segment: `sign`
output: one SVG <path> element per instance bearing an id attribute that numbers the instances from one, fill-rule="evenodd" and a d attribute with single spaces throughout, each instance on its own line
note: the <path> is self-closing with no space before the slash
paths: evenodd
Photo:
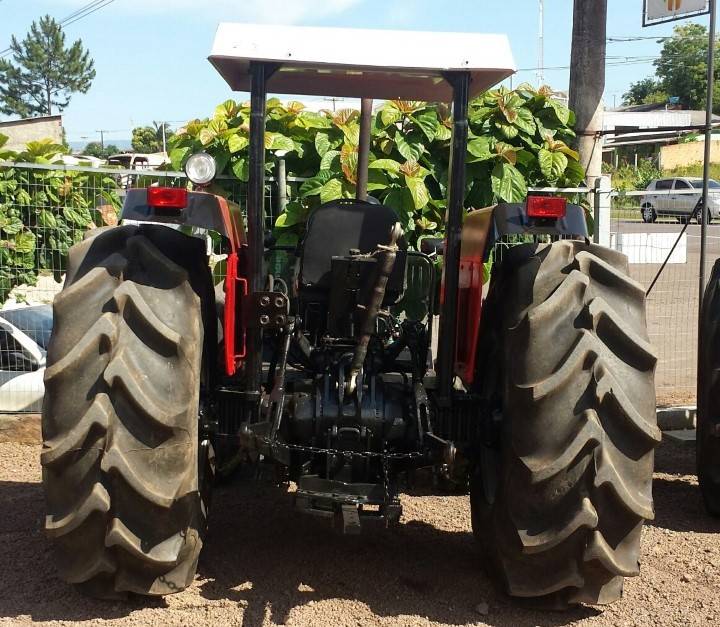
<path id="1" fill-rule="evenodd" d="M 637 233 L 611 233 L 610 247 L 621 252 L 627 256 L 629 264 L 661 264 L 667 260 L 667 264 L 687 264 L 687 233 L 683 233 L 676 245 L 677 233 L 639 232 Z M 672 249 L 672 254 L 667 257 Z"/>
<path id="2" fill-rule="evenodd" d="M 708 0 L 644 0 L 643 17 L 643 26 L 658 24 L 700 15 L 704 15 L 709 13 L 709 4 Z"/>

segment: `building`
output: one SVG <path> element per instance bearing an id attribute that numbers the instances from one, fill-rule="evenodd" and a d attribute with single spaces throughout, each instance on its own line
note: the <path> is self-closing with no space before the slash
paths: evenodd
<path id="1" fill-rule="evenodd" d="M 654 158 L 661 169 L 671 169 L 702 161 L 703 146 L 702 135 L 705 122 L 705 111 L 676 109 L 664 104 L 649 104 L 623 107 L 605 110 L 603 120 L 603 156 L 605 161 L 617 166 L 621 162 L 636 163 L 638 158 Z M 713 126 L 720 126 L 720 116 L 713 115 Z M 700 142 L 694 141 L 696 135 L 700 135 Z M 720 160 L 720 147 L 717 159 Z"/>
<path id="2" fill-rule="evenodd" d="M 29 141 L 35 141 L 48 138 L 61 145 L 63 140 L 62 115 L 51 115 L 0 122 L 0 134 L 7 136 L 9 140 L 2 148 L 20 152 Z"/>

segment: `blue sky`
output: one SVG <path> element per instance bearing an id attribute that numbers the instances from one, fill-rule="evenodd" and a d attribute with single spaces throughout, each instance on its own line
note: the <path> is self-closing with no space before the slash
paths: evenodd
<path id="1" fill-rule="evenodd" d="M 190 118 L 208 116 L 216 104 L 234 95 L 206 61 L 218 21 L 235 21 L 393 29 L 489 32 L 508 33 L 518 68 L 522 68 L 513 81 L 536 81 L 538 17 L 538 0 L 301 0 L 118 0 L 66 28 L 68 41 L 80 37 L 95 60 L 97 76 L 89 93 L 75 95 L 64 113 L 64 124 L 70 141 L 90 141 L 98 138 L 97 129 L 107 129 L 106 141 L 130 137 L 130 128 L 165 119 L 175 125 Z M 47 13 L 61 20 L 90 0 L 0 0 L 0 49 L 7 47 L 12 33 L 22 39 L 32 21 Z M 607 52 L 611 64 L 606 75 L 606 103 L 619 102 L 629 83 L 654 73 L 651 63 L 625 63 L 625 57 L 657 56 L 660 46 L 653 40 L 608 44 Z M 565 68 L 569 65 L 573 0 L 545 0 L 545 67 Z M 671 33 L 672 25 L 641 28 L 641 0 L 608 0 L 608 36 L 663 36 Z M 567 90 L 568 69 L 546 69 L 544 81 L 558 90 Z M 361 47 L 361 41 L 347 43 Z M 246 94 L 235 94 L 243 100 Z"/>

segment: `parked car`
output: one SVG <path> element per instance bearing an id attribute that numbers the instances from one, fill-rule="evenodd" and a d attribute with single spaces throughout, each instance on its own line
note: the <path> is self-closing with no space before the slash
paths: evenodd
<path id="1" fill-rule="evenodd" d="M 0 412 L 21 412 L 26 411 L 37 412 L 41 410 L 44 388 L 43 378 L 45 369 L 46 352 L 52 327 L 52 308 L 49 304 L 0 311 Z"/>
<path id="2" fill-rule="evenodd" d="M 78 154 L 80 155 L 62 155 L 60 160 L 65 165 L 74 166 L 97 167 L 105 166 L 105 160 L 103 159 L 88 155 Z"/>
<path id="3" fill-rule="evenodd" d="M 678 177 L 652 180 L 646 189 L 647 194 L 641 196 L 641 214 L 644 222 L 655 222 L 658 217 L 665 216 L 674 217 L 681 221 L 687 221 L 701 200 L 703 184 L 703 179 L 698 177 Z M 709 183 L 708 216 L 708 223 L 715 218 L 720 218 L 720 183 L 711 179 Z M 698 224 L 703 220 L 699 213 L 696 217 Z"/>
<path id="4" fill-rule="evenodd" d="M 136 169 L 141 170 L 154 169 L 165 164 L 169 163 L 169 159 L 166 153 L 161 152 L 157 153 L 126 153 L 111 155 L 108 159 L 108 165 L 119 166 L 125 169 Z"/>

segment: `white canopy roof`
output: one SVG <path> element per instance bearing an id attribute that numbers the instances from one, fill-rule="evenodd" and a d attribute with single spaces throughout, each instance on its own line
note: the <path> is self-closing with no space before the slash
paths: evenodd
<path id="1" fill-rule="evenodd" d="M 274 93 L 436 101 L 451 101 L 452 88 L 442 76 L 442 72 L 463 70 L 471 72 L 470 97 L 474 96 L 513 74 L 516 68 L 506 35 L 489 34 L 374 30 L 220 23 L 209 59 L 234 91 L 250 91 L 250 61 L 276 62 L 283 65 L 268 82 L 268 90 Z"/>

